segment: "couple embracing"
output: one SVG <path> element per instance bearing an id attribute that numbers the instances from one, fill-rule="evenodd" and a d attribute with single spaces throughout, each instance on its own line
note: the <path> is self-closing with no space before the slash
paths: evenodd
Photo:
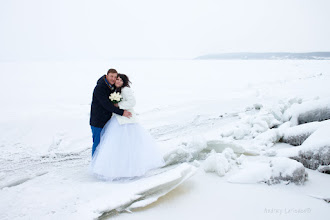
<path id="1" fill-rule="evenodd" d="M 120 74 L 114 69 L 109 69 L 106 75 L 102 76 L 98 81 L 93 93 L 93 97 L 91 107 L 90 121 L 93 137 L 92 157 L 91 166 L 91 172 L 100 179 L 109 181 L 118 180 L 124 180 L 131 179 L 142 176 L 149 170 L 160 167 L 164 165 L 164 161 L 156 146 L 156 142 L 152 137 L 137 121 L 137 117 L 133 109 L 136 102 L 132 89 L 130 87 L 130 79 L 124 74 Z M 121 94 L 121 100 L 117 103 L 110 100 L 110 95 L 116 92 Z"/>

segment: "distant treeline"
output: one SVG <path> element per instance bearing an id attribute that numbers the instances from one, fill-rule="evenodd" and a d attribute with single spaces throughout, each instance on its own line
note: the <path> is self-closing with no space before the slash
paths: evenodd
<path id="1" fill-rule="evenodd" d="M 195 59 L 215 59 L 226 60 L 230 59 L 251 60 L 273 60 L 292 59 L 301 60 L 305 59 L 310 60 L 330 60 L 330 52 L 320 52 L 298 53 L 279 52 L 263 53 L 253 53 L 244 52 L 240 53 L 230 53 L 212 54 L 200 56 Z"/>

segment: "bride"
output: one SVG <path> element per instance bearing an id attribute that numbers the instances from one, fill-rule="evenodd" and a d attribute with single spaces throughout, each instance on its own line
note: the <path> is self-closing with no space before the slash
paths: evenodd
<path id="1" fill-rule="evenodd" d="M 111 118 L 104 127 L 101 134 L 101 139 L 99 144 L 92 159 L 91 166 L 92 173 L 97 177 L 103 180 L 121 180 L 130 179 L 143 175 L 148 171 L 152 169 L 164 166 L 164 161 L 156 146 L 156 142 L 146 130 L 137 123 L 137 117 L 133 110 L 135 103 L 135 99 L 132 91 L 129 85 L 130 82 L 128 77 L 124 74 L 118 74 L 115 84 L 116 87 L 116 91 L 121 93 L 122 99 L 117 105 L 122 109 L 129 110 L 132 114 L 132 118 L 129 118 L 115 114 Z"/>

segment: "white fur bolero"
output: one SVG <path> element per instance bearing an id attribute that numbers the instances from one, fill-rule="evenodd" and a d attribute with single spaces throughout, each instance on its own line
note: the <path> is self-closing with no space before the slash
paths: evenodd
<path id="1" fill-rule="evenodd" d="M 132 117 L 130 118 L 129 118 L 115 114 L 119 123 L 120 124 L 137 123 L 138 120 L 137 119 L 136 113 L 134 111 L 133 107 L 135 106 L 136 102 L 132 89 L 128 87 L 124 87 L 121 91 L 122 101 L 119 102 L 118 105 L 120 109 L 127 110 L 132 113 Z"/>

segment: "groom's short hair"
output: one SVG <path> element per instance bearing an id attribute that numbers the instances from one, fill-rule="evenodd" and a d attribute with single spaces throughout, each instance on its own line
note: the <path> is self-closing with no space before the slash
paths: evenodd
<path id="1" fill-rule="evenodd" d="M 114 69 L 109 69 L 107 73 L 107 74 L 114 73 L 119 73 Z"/>

